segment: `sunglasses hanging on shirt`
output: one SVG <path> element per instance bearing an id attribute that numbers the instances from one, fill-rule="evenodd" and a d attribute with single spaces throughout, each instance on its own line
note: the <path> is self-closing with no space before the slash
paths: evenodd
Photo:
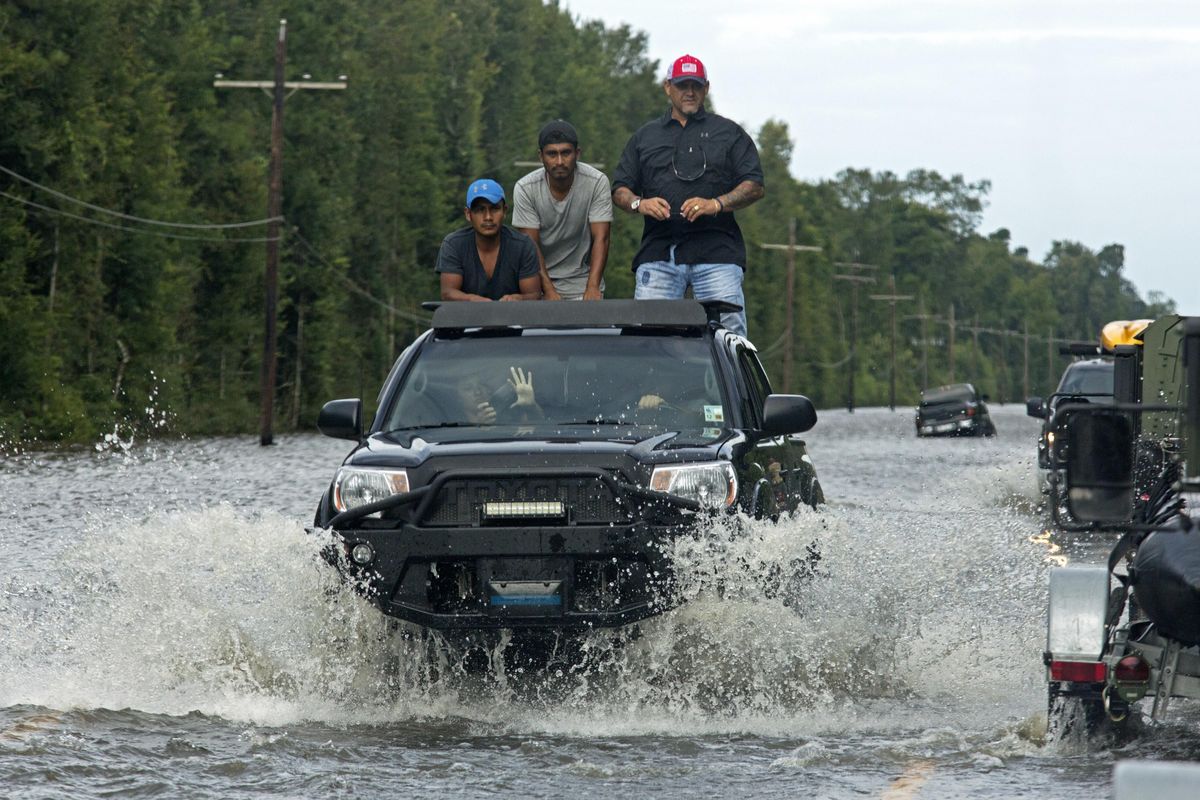
<path id="1" fill-rule="evenodd" d="M 695 181 L 703 175 L 707 168 L 707 161 L 705 151 L 698 140 L 681 133 L 672 156 L 672 169 L 675 175 L 679 180 L 687 182 Z"/>

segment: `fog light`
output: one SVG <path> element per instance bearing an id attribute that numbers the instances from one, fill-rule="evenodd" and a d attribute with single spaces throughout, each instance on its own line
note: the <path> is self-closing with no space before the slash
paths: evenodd
<path id="1" fill-rule="evenodd" d="M 483 512 L 487 518 L 560 518 L 566 516 L 566 505 L 560 501 L 510 501 L 506 502 L 492 501 L 484 503 Z"/>
<path id="2" fill-rule="evenodd" d="M 368 543 L 360 543 L 355 545 L 350 552 L 351 559 L 360 566 L 365 566 L 372 562 L 375 556 L 373 548 Z"/>

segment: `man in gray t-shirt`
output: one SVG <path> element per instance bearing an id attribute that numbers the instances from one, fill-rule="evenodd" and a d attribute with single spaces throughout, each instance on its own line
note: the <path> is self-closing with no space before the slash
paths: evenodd
<path id="1" fill-rule="evenodd" d="M 537 246 L 544 299 L 603 299 L 603 276 L 608 254 L 611 223 L 613 217 L 610 182 L 602 172 L 578 160 L 581 153 L 575 128 L 563 120 L 556 120 L 544 126 L 539 134 L 539 156 L 543 166 L 518 180 L 513 193 L 513 226 L 530 237 Z"/>

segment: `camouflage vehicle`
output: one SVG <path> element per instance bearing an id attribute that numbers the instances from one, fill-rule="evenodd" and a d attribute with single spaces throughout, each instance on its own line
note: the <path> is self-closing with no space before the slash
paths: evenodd
<path id="1" fill-rule="evenodd" d="M 1200 495 L 1200 318 L 1169 316 L 1151 323 L 1140 335 L 1140 346 L 1116 351 L 1113 404 L 1065 403 L 1056 410 L 1052 422 L 1065 438 L 1059 455 L 1066 508 L 1075 528 L 1120 533 L 1105 567 L 1066 566 L 1051 570 L 1045 655 L 1052 726 L 1062 729 L 1122 726 L 1132 717 L 1135 704 L 1152 697 L 1148 716 L 1154 721 L 1165 714 L 1172 697 L 1200 698 L 1200 530 L 1187 509 Z"/>

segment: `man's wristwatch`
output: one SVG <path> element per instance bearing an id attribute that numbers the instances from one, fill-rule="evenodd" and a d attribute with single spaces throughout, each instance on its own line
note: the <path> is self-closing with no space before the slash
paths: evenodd
<path id="1" fill-rule="evenodd" d="M 641 202 L 642 198 L 640 197 L 635 197 L 630 204 L 630 211 L 637 212 Z"/>

